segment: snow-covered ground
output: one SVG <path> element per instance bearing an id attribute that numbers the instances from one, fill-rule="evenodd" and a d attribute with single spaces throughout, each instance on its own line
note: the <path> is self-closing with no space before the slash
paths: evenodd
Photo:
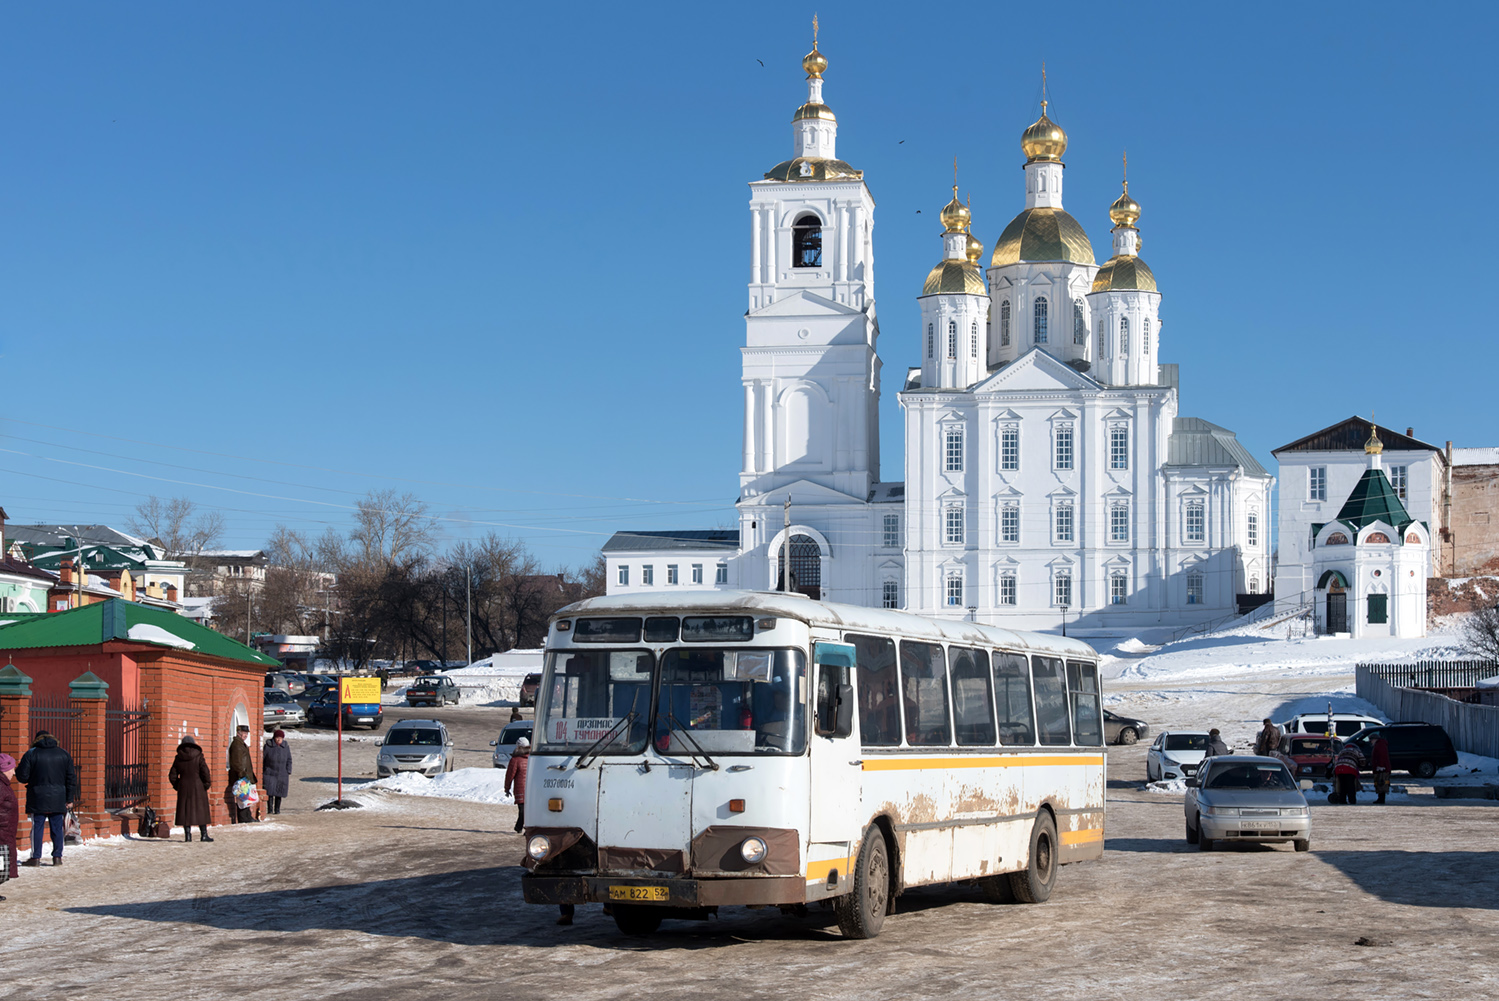
<path id="1" fill-rule="evenodd" d="M 460 705 L 514 706 L 518 703 L 521 684 L 527 674 L 541 672 L 543 655 L 541 650 L 513 650 L 476 661 L 465 667 L 446 670 L 442 674 L 452 678 L 460 689 Z M 382 704 L 393 705 L 404 703 L 407 690 L 418 678 L 396 679 L 382 696 Z"/>
<path id="2" fill-rule="evenodd" d="M 350 791 L 354 793 L 381 791 L 417 796 L 452 799 L 491 804 L 513 804 L 513 797 L 504 792 L 504 771 L 500 769 L 472 767 L 459 769 L 430 778 L 411 772 L 402 773 L 374 781 L 351 786 Z"/>

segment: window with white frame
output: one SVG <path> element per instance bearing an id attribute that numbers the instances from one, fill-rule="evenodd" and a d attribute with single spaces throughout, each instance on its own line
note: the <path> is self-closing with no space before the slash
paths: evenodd
<path id="1" fill-rule="evenodd" d="M 957 327 L 955 321 L 949 321 L 948 329 L 947 352 L 947 357 L 954 360 L 957 356 Z"/>
<path id="2" fill-rule="evenodd" d="M 1247 514 L 1247 538 L 1248 546 L 1252 548 L 1258 547 L 1259 543 L 1259 517 L 1257 513 L 1252 511 Z"/>
<path id="3" fill-rule="evenodd" d="M 1121 317 L 1120 322 L 1119 345 L 1119 354 L 1122 356 L 1128 354 L 1129 350 L 1130 332 L 1128 317 Z"/>
<path id="4" fill-rule="evenodd" d="M 1072 470 L 1074 462 L 1074 430 L 1071 424 L 1063 424 L 1056 427 L 1054 434 L 1054 468 L 1058 470 Z"/>
<path id="5" fill-rule="evenodd" d="M 1114 605 L 1123 605 L 1127 604 L 1128 580 L 1124 573 L 1116 572 L 1110 576 L 1110 603 Z"/>
<path id="6" fill-rule="evenodd" d="M 630 567 L 627 565 L 619 565 L 618 572 L 617 581 L 620 586 L 628 586 L 630 582 Z"/>
<path id="7" fill-rule="evenodd" d="M 1116 543 L 1128 543 L 1130 536 L 1130 527 L 1129 506 L 1127 502 L 1119 501 L 1111 504 L 1109 509 L 1110 527 L 1110 541 Z"/>
<path id="8" fill-rule="evenodd" d="M 1061 607 L 1070 607 L 1072 603 L 1072 579 L 1070 570 L 1059 570 L 1053 578 L 1053 605 Z"/>
<path id="9" fill-rule="evenodd" d="M 892 579 L 885 579 L 882 585 L 882 607 L 888 609 L 899 609 L 899 582 Z"/>
<path id="10" fill-rule="evenodd" d="M 653 565 L 643 565 L 641 569 L 641 579 L 642 585 L 653 585 Z"/>
<path id="11" fill-rule="evenodd" d="M 1002 605 L 1017 605 L 1017 578 L 1015 572 L 1006 572 L 1000 576 L 999 581 L 998 603 Z"/>
<path id="12" fill-rule="evenodd" d="M 1325 466 L 1309 467 L 1308 499 L 1312 501 L 1327 501 L 1327 471 Z"/>
<path id="13" fill-rule="evenodd" d="M 1401 465 L 1389 467 L 1391 485 L 1397 497 L 1404 503 L 1407 499 L 1408 473 L 1408 466 Z"/>
<path id="14" fill-rule="evenodd" d="M 1150 351 L 1151 321 L 1150 317 L 1145 317 L 1142 322 L 1142 354 L 1148 356 Z"/>
<path id="15" fill-rule="evenodd" d="M 670 564 L 666 566 L 667 572 L 667 584 L 672 585 L 679 584 L 679 566 L 675 564 Z"/>
<path id="16" fill-rule="evenodd" d="M 963 429 L 959 427 L 951 427 L 944 430 L 944 469 L 948 472 L 963 472 Z"/>
<path id="17" fill-rule="evenodd" d="M 1129 468 L 1129 435 L 1127 427 L 1119 425 L 1110 427 L 1109 437 L 1110 447 L 1110 468 L 1116 470 L 1124 470 Z"/>
<path id="18" fill-rule="evenodd" d="M 716 566 L 715 583 L 721 585 L 726 585 L 728 582 L 728 567 L 726 563 L 718 563 Z"/>
<path id="19" fill-rule="evenodd" d="M 1037 297 L 1033 308 L 1034 326 L 1034 344 L 1046 344 L 1048 340 L 1048 304 L 1045 297 Z"/>
<path id="20" fill-rule="evenodd" d="M 963 580 L 961 574 L 953 573 L 947 576 L 945 580 L 945 604 L 950 607 L 963 607 Z"/>
<path id="21" fill-rule="evenodd" d="M 1085 345 L 1087 340 L 1087 331 L 1083 301 L 1079 298 L 1074 298 L 1073 306 L 1074 345 Z"/>
<path id="22" fill-rule="evenodd" d="M 1191 543 L 1201 543 L 1205 541 L 1206 531 L 1205 506 L 1203 502 L 1199 500 L 1187 501 L 1185 506 L 1184 529 L 1184 541 Z"/>
<path id="23" fill-rule="evenodd" d="M 896 514 L 885 514 L 883 518 L 883 546 L 887 548 L 897 548 L 901 545 L 900 536 L 900 517 Z"/>
<path id="24" fill-rule="evenodd" d="M 1003 427 L 1001 431 L 1000 454 L 1000 469 L 1006 471 L 1013 471 L 1019 469 L 1019 453 L 1020 435 L 1018 427 Z"/>
<path id="25" fill-rule="evenodd" d="M 978 358 L 978 353 L 979 337 L 977 320 L 971 323 L 970 340 L 970 354 L 971 358 Z"/>
<path id="26" fill-rule="evenodd" d="M 1009 300 L 1004 300 L 1001 305 L 1000 312 L 1000 347 L 1009 347 L 1011 342 L 1011 306 Z"/>
<path id="27" fill-rule="evenodd" d="M 704 583 L 704 569 L 703 564 L 691 564 L 691 583 L 695 585 L 700 585 Z"/>
<path id="28" fill-rule="evenodd" d="M 1000 515 L 1000 541 L 1004 543 L 1018 543 L 1020 534 L 1020 516 L 1018 503 L 1008 502 L 1002 505 Z"/>
<path id="29" fill-rule="evenodd" d="M 927 332 L 927 357 L 930 358 L 934 357 L 934 325 L 929 322 Z"/>
<path id="30" fill-rule="evenodd" d="M 1259 594 L 1259 580 L 1258 576 L 1251 576 L 1249 580 L 1249 593 L 1254 594 Z"/>
<path id="31" fill-rule="evenodd" d="M 1054 540 L 1059 543 L 1070 543 L 1074 541 L 1074 507 L 1072 501 L 1061 501 L 1056 504 L 1054 511 Z"/>
<path id="32" fill-rule="evenodd" d="M 1187 574 L 1186 583 L 1186 602 L 1190 605 L 1203 604 L 1204 575 L 1198 571 L 1193 571 Z"/>
<path id="33" fill-rule="evenodd" d="M 950 505 L 944 508 L 944 542 L 949 545 L 961 545 L 964 541 L 964 512 L 961 505 Z"/>

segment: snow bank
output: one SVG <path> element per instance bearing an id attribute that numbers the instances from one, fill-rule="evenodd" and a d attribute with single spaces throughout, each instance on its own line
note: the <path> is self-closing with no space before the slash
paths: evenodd
<path id="1" fill-rule="evenodd" d="M 411 772 L 403 773 L 351 787 L 354 792 L 380 790 L 416 796 L 452 799 L 491 804 L 513 804 L 513 798 L 504 792 L 504 770 L 473 767 L 459 769 L 430 778 Z"/>
<path id="2" fill-rule="evenodd" d="M 196 645 L 192 642 L 176 635 L 159 626 L 145 623 L 139 623 L 129 627 L 127 634 L 128 639 L 143 642 L 185 649 L 194 649 Z"/>
<path id="3" fill-rule="evenodd" d="M 1168 780 L 1145 783 L 1144 790 L 1151 793 L 1183 795 L 1187 788 L 1183 779 L 1179 778 Z"/>

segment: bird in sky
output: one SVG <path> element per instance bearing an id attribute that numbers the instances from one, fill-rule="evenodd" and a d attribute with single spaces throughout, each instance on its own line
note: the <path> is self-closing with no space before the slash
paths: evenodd
<path id="1" fill-rule="evenodd" d="M 763 60 L 757 59 L 757 61 L 763 68 L 764 66 Z"/>
<path id="2" fill-rule="evenodd" d="M 906 140 L 901 140 L 897 143 L 899 144 L 903 144 L 905 141 Z"/>

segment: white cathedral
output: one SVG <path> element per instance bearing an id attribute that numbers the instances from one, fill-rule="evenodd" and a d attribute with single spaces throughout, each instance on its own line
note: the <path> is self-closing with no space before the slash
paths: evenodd
<path id="1" fill-rule="evenodd" d="M 901 339 L 902 353 L 920 353 L 897 396 L 905 415 L 905 482 L 881 480 L 879 465 L 880 335 L 874 287 L 874 201 L 860 171 L 836 157 L 837 120 L 821 96 L 827 59 L 815 48 L 804 59 L 809 95 L 793 116 L 793 156 L 750 183 L 751 249 L 743 367 L 744 423 L 738 531 L 619 532 L 604 546 L 610 593 L 711 586 L 768 589 L 786 586 L 779 564 L 789 558 L 790 588 L 826 599 L 1023 628 L 1112 628 L 1189 623 L 1231 614 L 1238 596 L 1270 589 L 1271 476 L 1224 427 L 1178 415 L 1177 366 L 1159 363 L 1161 293 L 1140 251 L 1139 206 L 1125 191 L 1110 207 L 1114 255 L 1100 267 L 1084 229 L 1063 207 L 1065 132 L 1045 114 L 1023 132 L 1025 206 L 1004 229 L 985 269 L 968 210 L 955 195 L 942 212 L 942 255 L 919 294 L 921 326 Z"/>

